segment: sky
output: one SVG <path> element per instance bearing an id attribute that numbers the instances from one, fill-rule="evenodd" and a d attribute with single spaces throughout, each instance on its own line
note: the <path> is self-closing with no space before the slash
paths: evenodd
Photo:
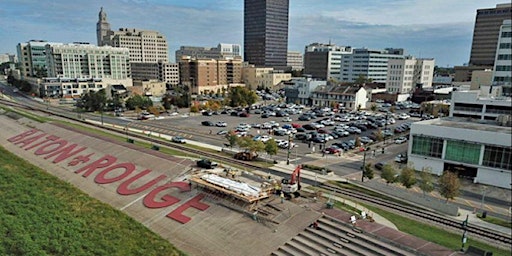
<path id="1" fill-rule="evenodd" d="M 474 0 L 290 0 L 289 21 L 289 51 L 304 51 L 305 46 L 314 42 L 373 49 L 396 48 L 404 48 L 407 54 L 420 58 L 434 58 L 437 65 L 443 67 L 461 65 L 469 61 L 476 9 L 491 8 L 508 1 Z M 244 5 L 242 0 L 66 0 L 0 0 L 0 53 L 16 54 L 16 44 L 34 39 L 65 43 L 84 42 L 96 44 L 96 24 L 100 7 L 103 7 L 112 30 L 123 28 L 133 28 L 158 31 L 166 37 L 169 45 L 170 61 L 174 61 L 174 52 L 181 46 L 215 47 L 219 43 L 230 43 L 243 45 L 243 13 Z"/>

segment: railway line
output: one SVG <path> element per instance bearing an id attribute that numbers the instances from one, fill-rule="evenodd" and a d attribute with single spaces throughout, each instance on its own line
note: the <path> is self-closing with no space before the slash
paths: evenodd
<path id="1" fill-rule="evenodd" d="M 384 209 L 405 214 L 415 219 L 419 219 L 430 224 L 449 229 L 462 231 L 463 229 L 461 222 L 452 219 L 428 210 L 404 205 L 394 202 L 389 201 L 363 193 L 326 184 L 320 184 L 319 187 L 330 191 L 340 196 L 356 200 L 378 206 Z M 192 148 L 178 144 L 161 140 L 144 135 L 132 132 L 128 132 L 122 129 L 117 129 L 88 123 L 82 120 L 76 118 L 68 112 L 58 112 L 51 109 L 39 108 L 35 106 L 28 106 L 14 102 L 0 99 L 0 104 L 31 110 L 39 111 L 80 122 L 88 125 L 92 125 L 98 128 L 109 130 L 110 132 L 129 136 L 182 151 L 200 156 L 210 158 L 221 162 L 228 163 L 247 168 L 277 175 L 282 175 L 282 173 L 247 162 L 241 161 L 225 156 Z M 512 238 L 508 235 L 496 232 L 496 231 L 468 224 L 467 229 L 468 233 L 485 241 L 495 243 L 508 248 L 512 245 Z M 310 185 L 317 184 L 317 181 L 302 178 L 302 182 Z"/>

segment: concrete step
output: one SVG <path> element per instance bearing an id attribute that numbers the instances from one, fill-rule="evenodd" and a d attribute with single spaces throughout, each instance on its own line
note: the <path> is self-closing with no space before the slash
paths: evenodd
<path id="1" fill-rule="evenodd" d="M 289 253 L 284 251 L 280 248 L 279 249 L 271 253 L 271 256 L 293 256 L 293 255 Z"/>
<path id="2" fill-rule="evenodd" d="M 313 229 L 309 229 L 305 232 L 300 234 L 303 235 L 319 243 L 326 245 L 335 250 L 348 255 L 361 256 L 376 255 L 370 251 L 363 248 L 363 249 L 351 243 L 341 243 L 337 241 L 336 236 L 332 236 L 332 234 L 328 233 L 327 234 L 322 230 Z M 344 247 L 340 248 L 333 243 L 335 243 Z"/>
<path id="3" fill-rule="evenodd" d="M 294 246 L 288 243 L 285 244 L 280 247 L 280 248 L 288 254 L 293 256 L 298 255 L 307 255 L 300 251 L 301 250 L 294 247 Z"/>
<path id="4" fill-rule="evenodd" d="M 335 251 L 340 254 L 350 256 L 364 256 L 368 254 L 361 253 L 356 250 L 353 250 L 351 247 L 343 246 L 343 248 L 334 245 L 332 241 L 322 236 L 317 235 L 314 231 L 318 231 L 320 230 L 310 229 L 308 228 L 305 232 L 301 232 L 300 235 L 307 239 L 324 247 L 326 252 L 328 252 L 327 249 L 328 248 L 331 250 Z"/>
<path id="5" fill-rule="evenodd" d="M 317 250 L 309 245 L 304 243 L 299 239 L 295 239 L 297 238 L 295 236 L 291 241 L 287 242 L 290 244 L 297 248 L 298 248 L 304 253 L 307 255 L 317 255 L 319 254 L 318 250 Z"/>
<path id="6" fill-rule="evenodd" d="M 326 218 L 319 219 L 319 223 L 322 223 L 322 227 L 326 227 L 335 234 L 339 234 L 336 229 L 344 230 L 343 231 L 347 239 L 357 242 L 356 238 L 360 241 L 364 241 L 366 244 L 371 245 L 375 247 L 380 249 L 380 253 L 390 253 L 394 255 L 403 256 L 411 256 L 416 255 L 413 253 L 398 247 L 392 245 L 387 241 L 383 240 L 379 240 L 379 239 L 372 236 L 365 235 L 364 233 L 359 233 L 353 230 L 334 220 L 330 220 Z"/>
<path id="7" fill-rule="evenodd" d="M 315 251 L 316 251 L 316 254 L 324 253 L 325 249 L 325 247 L 313 242 L 310 240 L 305 238 L 299 234 L 292 239 L 295 240 L 301 243 Z"/>

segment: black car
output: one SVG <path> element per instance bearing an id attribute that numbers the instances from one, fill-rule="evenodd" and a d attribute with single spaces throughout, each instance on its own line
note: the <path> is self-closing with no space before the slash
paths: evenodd
<path id="1" fill-rule="evenodd" d="M 316 130 L 316 129 L 313 125 L 309 124 L 305 124 L 307 125 L 304 125 L 301 127 L 307 130 Z"/>
<path id="2" fill-rule="evenodd" d="M 379 162 L 375 164 L 375 168 L 378 170 L 382 170 L 384 165 L 382 162 Z"/>
<path id="3" fill-rule="evenodd" d="M 297 133 L 296 135 L 295 133 L 295 138 L 299 140 L 306 140 L 308 139 L 308 135 L 303 133 Z"/>
<path id="4" fill-rule="evenodd" d="M 202 114 L 204 116 L 212 116 L 213 112 L 209 111 L 203 111 Z"/>
<path id="5" fill-rule="evenodd" d="M 218 164 L 207 159 L 200 159 L 202 160 L 198 160 L 196 163 L 198 167 L 209 169 L 213 169 L 213 168 L 217 167 Z"/>
<path id="6" fill-rule="evenodd" d="M 210 121 L 202 121 L 201 124 L 205 126 L 214 126 L 214 123 Z"/>
<path id="7" fill-rule="evenodd" d="M 308 121 L 312 119 L 310 117 L 305 115 L 300 115 L 302 116 L 299 116 L 298 120 L 301 121 Z"/>

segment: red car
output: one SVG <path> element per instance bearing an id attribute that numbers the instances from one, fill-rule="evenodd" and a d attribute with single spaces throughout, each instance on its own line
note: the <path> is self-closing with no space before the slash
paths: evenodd
<path id="1" fill-rule="evenodd" d="M 333 146 L 326 148 L 324 151 L 325 153 L 330 154 L 336 154 L 341 153 L 341 149 L 335 146 Z"/>
<path id="2" fill-rule="evenodd" d="M 293 123 L 291 124 L 293 128 L 298 128 L 303 127 L 299 124 L 297 123 Z"/>

